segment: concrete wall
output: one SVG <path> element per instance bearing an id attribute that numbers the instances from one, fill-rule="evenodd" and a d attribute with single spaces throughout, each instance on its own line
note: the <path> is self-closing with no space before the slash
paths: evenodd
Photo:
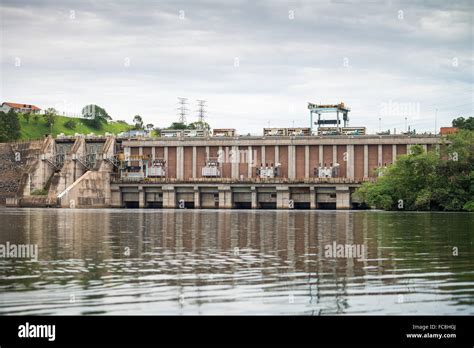
<path id="1" fill-rule="evenodd" d="M 109 178 L 110 174 L 106 171 L 88 171 L 65 190 L 58 195 L 58 206 L 65 208 L 96 207 L 107 207 L 111 205 L 110 183 Z"/>
<path id="2" fill-rule="evenodd" d="M 110 186 L 110 176 L 113 171 L 114 167 L 112 163 L 106 160 L 114 155 L 115 141 L 114 137 L 108 137 L 102 145 L 93 151 L 97 153 L 96 164 L 92 170 L 86 170 L 86 168 L 76 161 L 68 161 L 60 172 L 67 171 L 64 175 L 64 180 L 76 179 L 71 184 L 57 194 L 57 200 L 60 207 L 80 208 L 81 207 L 108 207 L 113 205 L 112 196 L 112 192 Z M 77 138 L 69 156 L 72 160 L 72 155 L 83 156 L 86 154 L 86 143 L 83 138 Z M 77 172 L 82 173 L 80 177 L 76 178 Z M 81 165 L 83 169 L 78 169 L 76 165 Z M 74 174 L 70 172 L 74 170 Z"/>
<path id="3" fill-rule="evenodd" d="M 59 172 L 55 173 L 48 192 L 48 199 L 51 204 L 54 205 L 58 195 L 65 190 L 84 174 L 87 170 L 81 162 L 73 157 L 80 159 L 85 157 L 87 152 L 85 139 L 82 137 L 77 137 L 70 151 L 66 155 L 64 163 Z"/>
<path id="4" fill-rule="evenodd" d="M 47 137 L 42 142 L 41 147 L 34 156 L 30 159 L 27 172 L 23 173 L 21 180 L 21 185 L 18 192 L 19 196 L 28 196 L 35 190 L 44 189 L 46 185 L 54 173 L 54 168 L 49 164 L 48 160 L 52 160 L 56 154 L 56 149 L 54 139 L 51 137 Z"/>

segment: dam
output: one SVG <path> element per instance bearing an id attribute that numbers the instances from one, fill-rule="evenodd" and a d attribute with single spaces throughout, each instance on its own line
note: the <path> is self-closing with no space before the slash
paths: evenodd
<path id="1" fill-rule="evenodd" d="M 238 136 L 231 130 L 214 130 L 214 135 L 204 134 L 190 135 L 180 131 L 158 137 L 102 136 L 84 135 L 52 137 L 48 136 L 39 141 L 0 144 L 2 186 L 0 188 L 0 202 L 8 206 L 80 208 L 153 208 L 272 209 L 358 209 L 361 205 L 352 194 L 364 181 L 373 181 L 383 174 L 383 169 L 396 161 L 399 156 L 409 153 L 412 145 L 421 145 L 426 152 L 442 144 L 439 136 L 410 134 L 388 135 L 369 135 L 357 133 L 322 134 L 314 135 L 306 129 L 276 131 L 268 130 L 261 136 Z"/>

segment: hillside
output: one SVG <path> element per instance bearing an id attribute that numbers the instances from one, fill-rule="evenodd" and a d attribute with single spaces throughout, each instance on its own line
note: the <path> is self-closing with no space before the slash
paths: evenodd
<path id="1" fill-rule="evenodd" d="M 106 124 L 102 124 L 101 130 L 93 128 L 86 124 L 84 119 L 64 116 L 57 116 L 53 127 L 52 132 L 55 137 L 62 132 L 66 135 L 73 135 L 77 133 L 85 134 L 94 133 L 97 135 L 101 135 L 107 132 L 115 134 L 128 130 L 133 127 L 127 124 L 110 121 Z M 36 124 L 31 116 L 28 124 L 22 116 L 19 117 L 21 128 L 21 140 L 32 139 L 38 139 L 51 132 L 41 114 Z M 70 120 L 76 121 L 76 125 L 74 129 L 67 128 L 64 124 Z"/>

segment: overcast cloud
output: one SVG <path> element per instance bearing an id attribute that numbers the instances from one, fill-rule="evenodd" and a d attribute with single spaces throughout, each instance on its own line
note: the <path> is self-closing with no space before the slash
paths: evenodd
<path id="1" fill-rule="evenodd" d="M 188 121 L 196 121 L 196 99 L 207 99 L 208 121 L 214 128 L 233 127 L 241 134 L 250 132 L 258 135 L 265 126 L 310 126 L 307 102 L 326 103 L 345 102 L 351 109 L 351 126 L 368 126 L 370 131 L 378 130 L 379 117 L 382 117 L 382 129 L 403 129 L 406 111 L 396 111 L 409 105 L 408 122 L 419 131 L 434 131 L 436 108 L 438 126 L 449 125 L 452 117 L 473 115 L 473 89 L 474 69 L 473 46 L 473 1 L 357 1 L 353 0 L 315 1 L 12 1 L 0 0 L 1 24 L 1 101 L 31 103 L 46 108 L 51 106 L 63 111 L 79 113 L 83 105 L 94 103 L 104 107 L 114 119 L 130 120 L 138 113 L 148 122 L 163 127 L 177 120 L 177 97 L 188 97 L 190 103 Z"/>

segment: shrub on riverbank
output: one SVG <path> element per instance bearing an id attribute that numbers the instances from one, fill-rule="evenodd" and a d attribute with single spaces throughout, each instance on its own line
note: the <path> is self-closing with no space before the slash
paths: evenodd
<path id="1" fill-rule="evenodd" d="M 417 145 L 411 147 L 411 154 L 400 156 L 396 163 L 386 168 L 376 183 L 365 183 L 356 191 L 356 195 L 369 206 L 386 210 L 411 210 L 474 211 L 474 131 L 462 130 L 448 137 L 449 142 L 442 145 L 439 150 L 424 152 L 422 147 Z"/>

